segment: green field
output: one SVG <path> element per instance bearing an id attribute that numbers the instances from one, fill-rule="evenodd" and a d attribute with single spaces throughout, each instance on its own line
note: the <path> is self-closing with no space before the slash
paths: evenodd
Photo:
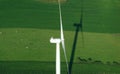
<path id="1" fill-rule="evenodd" d="M 34 74 L 47 74 L 47 73 L 51 74 L 55 74 L 55 44 L 50 44 L 49 40 L 52 36 L 55 37 L 60 37 L 59 34 L 59 20 L 58 5 L 54 2 L 46 2 L 47 0 L 44 1 L 40 0 L 0 0 L 0 62 L 0 72 L 4 74 L 7 72 L 10 74 L 22 74 L 22 70 L 23 71 L 27 74 L 31 74 L 28 72 L 32 72 Z M 115 65 L 111 62 L 115 61 L 119 63 L 120 63 L 120 53 L 119 55 L 120 49 L 120 16 L 120 1 L 118 0 L 84 0 L 83 5 L 84 3 L 83 26 L 84 41 L 84 45 L 83 47 L 82 41 L 81 32 L 79 32 L 79 36 L 78 38 L 75 56 L 73 68 L 73 73 L 76 74 L 120 74 L 120 65 Z M 80 9 L 81 5 L 80 4 L 81 0 L 69 0 L 62 3 L 62 8 L 63 24 L 65 37 L 65 41 L 67 54 L 68 59 L 70 59 L 70 55 L 71 53 L 75 30 L 76 28 L 72 25 L 75 23 L 79 23 L 80 19 Z M 78 63 L 81 61 L 77 58 L 80 57 L 85 59 L 92 58 L 93 61 L 99 60 L 103 62 L 105 64 L 82 64 Z M 61 49 L 61 52 L 62 70 L 63 74 L 66 74 L 66 66 L 64 62 L 65 62 L 63 51 Z M 112 64 L 108 65 L 107 66 L 106 62 L 110 62 Z"/>

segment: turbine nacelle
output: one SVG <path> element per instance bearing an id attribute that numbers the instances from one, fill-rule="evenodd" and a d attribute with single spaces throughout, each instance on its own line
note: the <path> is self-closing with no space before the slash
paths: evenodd
<path id="1" fill-rule="evenodd" d="M 51 37 L 50 42 L 51 43 L 60 43 L 61 41 L 61 39 L 59 38 L 55 38 Z"/>

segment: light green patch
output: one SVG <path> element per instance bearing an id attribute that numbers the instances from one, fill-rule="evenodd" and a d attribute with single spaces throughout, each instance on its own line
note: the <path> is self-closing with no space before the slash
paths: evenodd
<path id="1" fill-rule="evenodd" d="M 58 0 L 35 0 L 39 2 L 48 3 L 57 4 L 58 2 Z M 61 3 L 64 3 L 68 0 L 60 0 Z"/>
<path id="2" fill-rule="evenodd" d="M 114 5 L 120 7 L 120 0 L 114 0 Z"/>
<path id="3" fill-rule="evenodd" d="M 120 60 L 118 56 L 120 56 L 119 53 L 116 52 L 120 52 L 119 47 L 120 49 L 120 36 L 114 36 L 119 34 L 115 34 L 113 37 L 113 34 L 99 33 L 90 33 L 86 32 L 85 34 L 84 32 L 84 47 L 80 46 L 82 45 L 81 35 L 79 34 L 78 44 L 77 45 L 77 49 L 76 54 L 77 52 L 76 57 L 82 56 L 80 57 L 86 57 L 87 60 L 88 57 L 92 57 L 95 61 L 95 59 L 97 60 L 101 60 L 103 61 L 104 59 L 104 63 L 106 61 L 108 61 L 112 62 L 113 60 L 118 61 L 120 62 Z"/>
<path id="4" fill-rule="evenodd" d="M 113 5 L 113 1 L 111 0 L 103 0 L 101 1 L 105 9 L 106 7 L 107 9 L 112 7 Z"/>
<path id="5" fill-rule="evenodd" d="M 13 61 L 13 60 L 32 61 L 55 61 L 55 53 L 56 49 L 55 48 L 55 44 L 51 44 L 50 42 L 50 38 L 52 37 L 57 38 L 61 37 L 58 35 L 60 34 L 59 30 L 53 30 L 41 29 L 23 28 L 7 28 L 3 29 L 0 29 L 1 34 L 0 35 L 0 60 L 9 60 Z M 78 61 L 77 57 L 87 58 L 86 59 L 90 57 L 94 59 L 95 60 L 101 60 L 105 62 L 108 61 L 120 61 L 119 56 L 120 56 L 119 51 L 120 53 L 119 47 L 120 49 L 120 36 L 117 36 L 120 34 L 112 34 L 100 33 L 96 33 L 84 32 L 84 48 L 82 42 L 81 34 L 79 31 L 79 33 L 76 50 L 75 57 L 75 62 L 79 62 Z M 66 31 L 64 32 L 65 36 L 65 40 L 66 48 L 68 59 L 70 59 L 70 56 L 73 42 L 74 38 L 74 31 Z M 64 55 L 62 49 L 61 50 L 61 60 L 64 61 Z"/>

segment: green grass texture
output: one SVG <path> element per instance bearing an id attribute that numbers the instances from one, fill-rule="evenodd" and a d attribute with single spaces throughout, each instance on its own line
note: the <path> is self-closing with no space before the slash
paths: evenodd
<path id="1" fill-rule="evenodd" d="M 31 60 L 38 61 L 55 61 L 55 51 L 56 45 L 50 43 L 50 39 L 52 36 L 58 38 L 60 37 L 60 31 L 56 30 L 39 29 L 23 28 L 3 28 L 5 29 L 0 29 L 1 34 L 0 35 L 0 56 L 1 54 L 0 59 L 4 61 L 5 60 L 10 60 L 8 61 L 15 60 L 26 60 L 33 61 Z M 82 39 L 81 32 L 79 32 L 76 48 L 75 62 L 77 62 L 79 60 L 76 58 L 81 57 L 88 59 L 86 58 L 91 58 L 95 60 L 101 60 L 104 62 L 110 61 L 110 62 L 114 61 L 118 61 L 119 63 L 120 59 L 118 58 L 120 58 L 119 54 L 120 50 L 119 51 L 120 45 L 120 39 L 119 34 L 115 33 L 116 34 L 95 33 L 87 32 L 83 32 L 84 41 L 84 45 Z M 74 37 L 74 31 L 64 31 L 65 37 L 66 50 L 68 58 L 69 58 L 71 53 Z M 64 56 L 63 51 L 61 46 L 61 59 L 64 63 Z"/>
<path id="2" fill-rule="evenodd" d="M 47 2 L 40 0 L 0 0 L 0 73 L 7 74 L 28 74 L 33 71 L 33 74 L 36 70 L 35 74 L 39 73 L 40 74 L 47 74 L 49 71 L 49 74 L 55 74 L 55 44 L 51 44 L 49 40 L 52 36 L 56 38 L 60 37 L 59 17 L 58 4 L 56 3 Z M 105 65 L 106 61 L 111 63 L 115 61 L 120 63 L 120 25 L 120 1 L 118 0 L 83 0 L 84 9 L 83 16 L 83 31 L 84 43 L 83 45 L 81 32 L 79 32 L 76 49 L 74 61 L 73 70 L 74 74 L 119 74 L 120 72 L 120 66 L 118 65 Z M 76 27 L 73 26 L 74 23 L 80 23 L 81 9 L 81 1 L 79 0 L 67 0 L 66 2 L 62 3 L 61 7 L 62 7 L 63 26 L 64 28 L 65 42 L 68 61 L 70 58 L 71 52 L 74 39 L 74 36 Z M 80 60 L 79 61 L 78 57 L 84 58 L 85 59 L 92 58 L 93 61 L 98 60 L 102 61 L 105 64 L 79 64 Z M 66 66 L 64 62 L 65 62 L 64 55 L 61 46 L 61 50 L 62 74 L 66 74 Z"/>
<path id="3" fill-rule="evenodd" d="M 59 28 L 59 17 L 58 4 L 50 3 L 45 3 L 41 1 L 33 0 L 0 0 L 0 28 L 8 28 L 13 27 L 31 28 L 48 29 L 54 29 L 58 30 Z M 120 20 L 119 22 L 120 16 L 120 1 L 118 0 L 106 0 L 108 1 L 103 0 L 97 1 L 99 0 L 84 0 L 83 3 L 84 10 L 83 15 L 83 28 L 85 32 L 91 32 L 114 33 L 118 33 L 120 32 L 119 27 L 120 29 Z M 81 0 L 70 0 L 63 3 L 62 4 L 62 14 L 63 18 L 64 30 L 74 30 L 73 25 L 74 23 L 78 23 L 80 22 L 81 8 Z"/>

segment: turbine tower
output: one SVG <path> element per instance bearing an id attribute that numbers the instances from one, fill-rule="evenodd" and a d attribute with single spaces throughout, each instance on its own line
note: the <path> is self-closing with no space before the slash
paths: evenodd
<path id="1" fill-rule="evenodd" d="M 53 36 L 50 40 L 50 43 L 55 43 L 56 45 L 56 74 L 61 74 L 60 71 L 61 71 L 60 62 L 60 44 L 61 42 L 62 46 L 64 52 L 64 56 L 66 61 L 67 69 L 68 70 L 68 64 L 66 52 L 65 48 L 64 37 L 63 31 L 62 20 L 61 9 L 61 5 L 60 0 L 58 0 L 59 9 L 60 23 L 60 36 L 62 37 L 58 38 L 53 38 Z M 67 70 L 68 74 L 69 74 L 69 70 L 68 72 Z"/>

